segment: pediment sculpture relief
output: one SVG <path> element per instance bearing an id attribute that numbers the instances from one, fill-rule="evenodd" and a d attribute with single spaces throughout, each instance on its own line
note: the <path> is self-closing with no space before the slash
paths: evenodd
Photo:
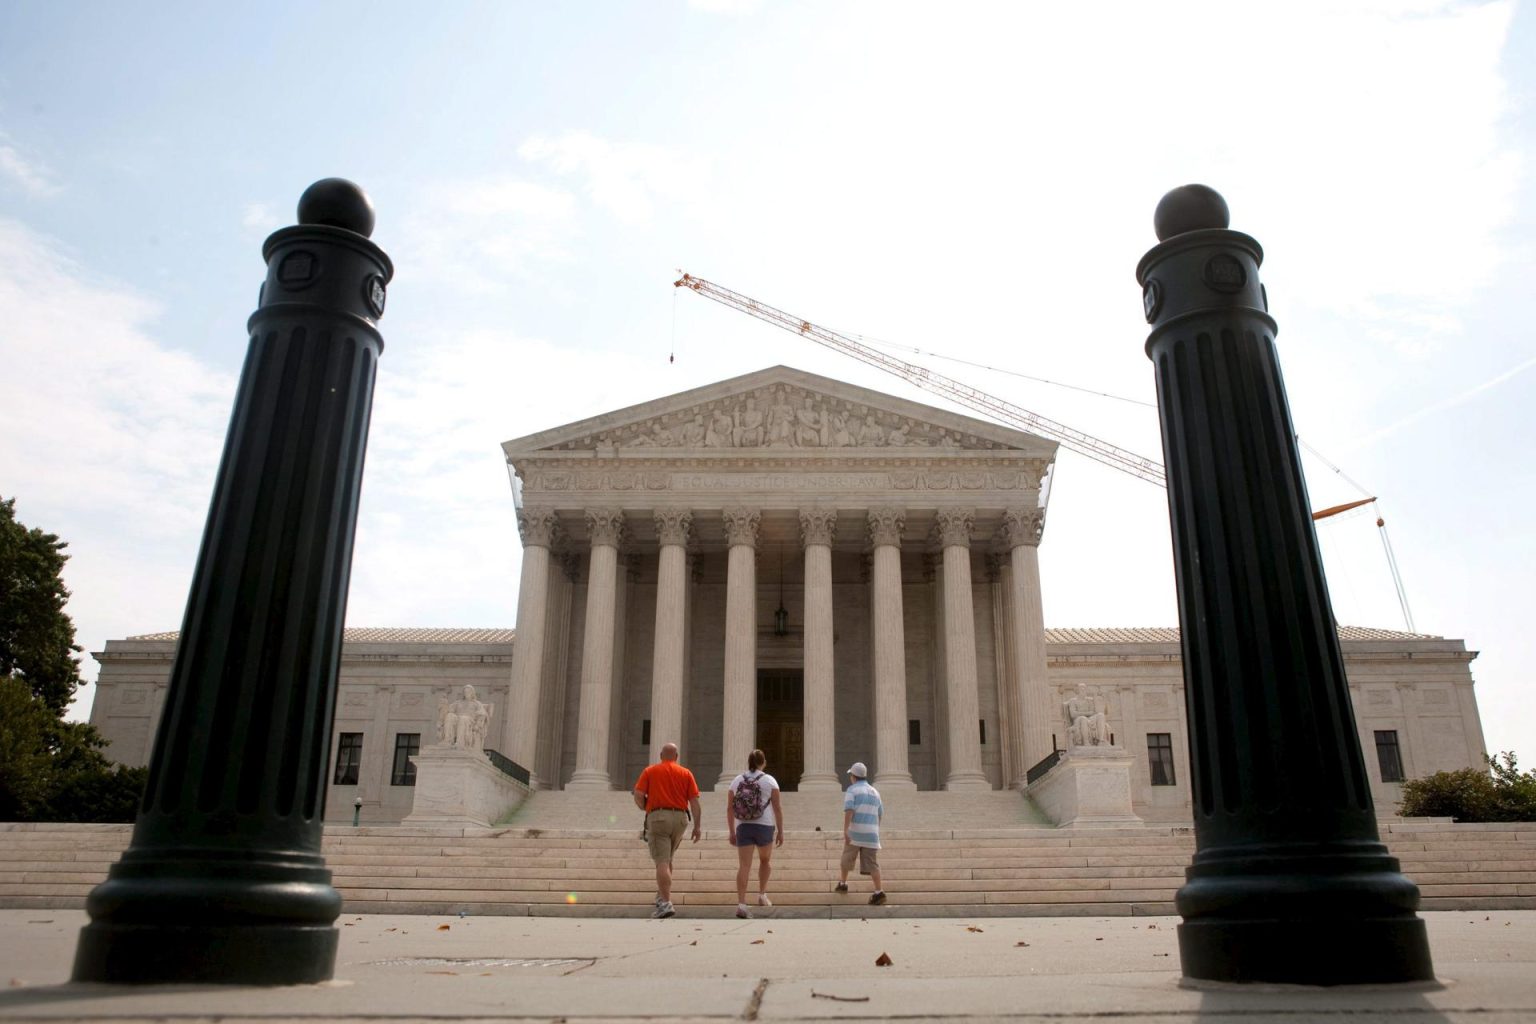
<path id="1" fill-rule="evenodd" d="M 862 403 L 808 391 L 791 385 L 777 384 L 581 438 L 559 445 L 562 449 L 584 450 L 598 447 L 718 449 L 915 448 L 968 449 L 1001 449 L 1002 444 L 867 406 Z"/>

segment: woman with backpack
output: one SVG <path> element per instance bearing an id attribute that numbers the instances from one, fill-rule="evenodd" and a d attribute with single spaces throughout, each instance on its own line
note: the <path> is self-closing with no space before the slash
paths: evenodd
<path id="1" fill-rule="evenodd" d="M 754 748 L 749 755 L 746 772 L 738 775 L 729 786 L 727 798 L 728 840 L 737 847 L 739 860 L 736 917 L 746 919 L 752 916 L 745 901 L 754 847 L 759 855 L 757 906 L 771 907 L 772 903 L 767 894 L 767 885 L 771 874 L 770 859 L 774 847 L 783 843 L 784 836 L 779 784 L 773 776 L 763 772 L 766 758 L 762 750 Z"/>

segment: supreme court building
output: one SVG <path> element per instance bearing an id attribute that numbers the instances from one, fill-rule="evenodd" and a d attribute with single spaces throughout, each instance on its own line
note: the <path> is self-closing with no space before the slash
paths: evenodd
<path id="1" fill-rule="evenodd" d="M 1189 771 L 1177 629 L 1045 629 L 1038 562 L 1056 443 L 984 421 L 779 366 L 506 442 L 523 551 L 515 635 L 503 630 L 347 630 L 338 694 L 328 818 L 346 818 L 361 799 L 366 822 L 399 821 L 410 813 L 413 753 L 433 741 L 434 708 L 468 682 L 495 708 L 486 745 L 528 770 L 535 789 L 626 790 L 666 741 L 676 741 L 703 788 L 727 784 L 756 745 L 785 789 L 838 789 L 847 764 L 862 759 L 883 791 L 1023 789 L 1028 770 L 1067 742 L 1062 703 L 1079 684 L 1101 699 L 1115 743 L 1135 757 L 1131 801 L 1145 820 L 1189 819 Z M 1342 628 L 1346 669 L 1379 813 L 1393 813 L 1402 779 L 1481 763 L 1483 744 L 1466 647 L 1459 641 L 1394 631 Z M 106 644 L 93 719 L 125 763 L 145 762 L 174 648 L 175 634 L 154 634 Z"/>

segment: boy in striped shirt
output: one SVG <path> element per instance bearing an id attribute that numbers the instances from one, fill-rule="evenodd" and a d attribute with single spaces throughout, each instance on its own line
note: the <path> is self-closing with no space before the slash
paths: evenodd
<path id="1" fill-rule="evenodd" d="M 840 879 L 835 888 L 838 893 L 848 893 L 847 878 L 856 860 L 860 865 L 860 873 L 871 877 L 875 890 L 869 899 L 869 904 L 882 904 L 886 899 L 878 862 L 879 828 L 883 807 L 878 791 L 867 782 L 867 769 L 864 763 L 856 762 L 848 769 L 850 784 L 845 793 L 843 838 L 845 843 L 840 864 Z"/>

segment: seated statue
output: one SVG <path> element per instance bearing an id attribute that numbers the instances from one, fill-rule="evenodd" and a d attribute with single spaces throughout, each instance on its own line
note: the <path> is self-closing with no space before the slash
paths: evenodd
<path id="1" fill-rule="evenodd" d="M 463 689 L 463 698 L 450 703 L 445 698 L 440 699 L 438 711 L 438 745 L 459 747 L 474 750 L 482 750 L 488 730 L 488 723 L 495 706 L 476 700 L 474 686 L 466 685 Z"/>
<path id="2" fill-rule="evenodd" d="M 1097 695 L 1087 693 L 1080 684 L 1064 704 L 1065 715 L 1068 725 L 1069 747 L 1110 745 L 1111 737 L 1102 701 Z"/>

